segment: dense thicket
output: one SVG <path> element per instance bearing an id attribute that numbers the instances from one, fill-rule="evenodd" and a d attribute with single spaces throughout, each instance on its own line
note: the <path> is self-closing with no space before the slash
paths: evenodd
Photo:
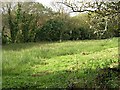
<path id="1" fill-rule="evenodd" d="M 28 42 L 47 41 L 60 41 L 60 42 L 64 40 L 75 40 L 94 39 L 102 39 L 109 38 L 117 36 L 118 38 L 118 30 L 116 24 L 118 24 L 118 18 L 114 16 L 114 18 L 112 17 L 103 17 L 95 13 L 83 13 L 73 17 L 66 13 L 55 12 L 51 9 L 47 7 L 45 7 L 41 4 L 39 3 L 29 2 L 23 3 L 13 3 L 15 4 L 9 3 L 5 3 L 4 2 L 2 10 L 3 9 L 2 13 L 3 17 L 2 21 L 3 25 L 2 30 L 2 42 L 3 44 L 12 43 L 17 43 L 24 42 L 24 43 Z"/>

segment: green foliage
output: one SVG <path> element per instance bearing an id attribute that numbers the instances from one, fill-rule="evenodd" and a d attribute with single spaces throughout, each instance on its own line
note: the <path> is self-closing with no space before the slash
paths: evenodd
<path id="1" fill-rule="evenodd" d="M 6 34 L 7 31 L 7 36 L 12 40 L 9 40 L 13 43 L 26 42 L 31 42 L 35 41 L 37 30 L 39 30 L 39 28 L 43 25 L 40 25 L 40 24 L 45 22 L 47 17 L 48 20 L 48 18 L 52 13 L 52 12 L 49 8 L 45 8 L 42 4 L 38 3 L 31 2 L 27 3 L 26 2 L 22 3 L 19 2 L 14 4 L 16 5 L 12 8 L 11 5 L 6 4 L 7 7 L 3 7 L 6 8 L 8 12 L 7 13 L 3 13 L 3 24 L 5 28 L 4 27 L 5 31 L 5 32 L 4 31 L 3 34 L 2 33 L 4 39 L 3 38 L 3 42 L 6 42 L 6 38 L 4 38 L 4 37 Z M 34 10 L 31 9 L 35 8 L 34 9 Z M 6 17 L 8 18 L 5 18 Z"/>
<path id="2" fill-rule="evenodd" d="M 8 19 L 8 21 L 10 30 L 11 38 L 12 43 L 15 43 L 17 31 L 18 31 L 17 27 L 17 23 L 14 21 L 13 20 L 11 14 L 11 10 L 9 6 L 8 11 L 8 16 L 9 14 Z"/>
<path id="3" fill-rule="evenodd" d="M 14 8 L 10 7 L 6 7 L 8 12 L 4 13 L 3 14 L 3 26 L 5 27 L 2 36 L 3 34 L 3 43 L 10 43 L 10 42 L 14 43 L 18 43 L 22 42 L 27 43 L 25 42 L 50 41 L 61 41 L 59 42 L 66 40 L 76 40 L 95 39 L 104 39 L 108 38 L 117 37 L 120 35 L 118 34 L 119 28 L 119 18 L 117 14 L 117 16 L 111 15 L 113 16 L 104 16 L 100 14 L 92 13 L 82 13 L 76 16 L 72 17 L 70 15 L 63 12 L 62 13 L 53 11 L 49 8 L 48 7 L 44 7 L 42 4 L 34 2 L 26 2 L 22 3 L 18 2 L 20 3 L 15 4 Z"/>
<path id="4" fill-rule="evenodd" d="M 64 21 L 63 21 L 60 19 L 52 19 L 48 20 L 45 24 L 44 26 L 43 24 L 43 26 L 39 32 L 38 32 L 36 37 L 39 37 L 37 38 L 38 40 L 47 41 L 45 40 L 50 41 L 56 41 L 60 40 L 60 36 L 62 32 L 63 28 Z"/>

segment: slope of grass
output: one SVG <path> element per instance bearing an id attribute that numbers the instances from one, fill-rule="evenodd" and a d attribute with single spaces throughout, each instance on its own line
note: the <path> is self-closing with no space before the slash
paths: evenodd
<path id="1" fill-rule="evenodd" d="M 3 46 L 3 61 L 2 59 L 3 65 L 2 69 L 3 73 L 3 88 L 27 88 L 32 90 L 32 88 L 57 88 L 55 87 L 64 88 L 69 87 L 74 83 L 76 83 L 77 87 L 88 87 L 98 87 L 95 83 L 95 77 L 97 73 L 96 69 L 98 68 L 102 68 L 110 66 L 112 63 L 116 63 L 118 60 L 118 38 L 112 38 L 114 39 L 94 40 L 74 41 L 70 41 L 59 43 L 36 43 L 16 44 L 12 44 Z"/>

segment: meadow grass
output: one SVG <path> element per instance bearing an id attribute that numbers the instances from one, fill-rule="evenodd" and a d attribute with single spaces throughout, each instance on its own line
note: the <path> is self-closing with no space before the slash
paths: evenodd
<path id="1" fill-rule="evenodd" d="M 60 42 L 48 43 L 32 43 L 18 44 L 14 44 L 4 45 L 3 48 L 2 72 L 3 74 L 3 88 L 28 88 L 32 90 L 36 88 L 65 88 L 69 86 L 74 83 L 76 83 L 77 87 L 88 87 L 97 87 L 95 83 L 95 77 L 97 73 L 96 69 L 98 68 L 113 67 L 112 64 L 118 62 L 118 38 L 111 38 L 113 39 L 96 40 L 92 40 L 72 41 L 66 41 L 59 43 Z"/>

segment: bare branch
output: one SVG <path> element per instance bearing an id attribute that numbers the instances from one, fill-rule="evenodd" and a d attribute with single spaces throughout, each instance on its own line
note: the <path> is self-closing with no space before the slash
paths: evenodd
<path id="1" fill-rule="evenodd" d="M 74 12 L 94 12 L 102 15 L 103 16 L 107 16 L 113 14 L 120 13 L 120 10 L 117 9 L 119 8 L 114 6 L 117 6 L 115 4 L 117 3 L 113 2 L 115 3 L 111 2 L 103 2 L 103 0 L 100 2 L 99 2 L 96 0 L 93 2 L 84 2 L 86 3 L 82 2 L 77 2 L 77 5 L 75 2 L 69 3 L 71 2 L 68 3 L 67 1 L 61 2 L 56 2 L 62 4 L 70 8 L 72 8 L 70 9 Z M 120 2 L 120 1 L 118 2 L 119 4 Z"/>
<path id="2" fill-rule="evenodd" d="M 80 7 L 80 9 L 78 9 L 78 6 L 76 4 L 73 4 L 73 5 L 72 4 L 69 4 L 65 2 L 57 2 L 57 3 L 60 3 L 63 4 L 68 7 L 72 9 L 73 12 L 86 12 L 87 11 L 87 12 L 89 11 L 89 12 L 94 12 L 94 10 L 90 10 L 90 9 L 84 9 L 84 10 L 81 9 L 83 8 L 83 5 Z M 75 5 L 73 6 L 73 5 Z M 74 7 L 75 6 L 75 7 Z"/>

